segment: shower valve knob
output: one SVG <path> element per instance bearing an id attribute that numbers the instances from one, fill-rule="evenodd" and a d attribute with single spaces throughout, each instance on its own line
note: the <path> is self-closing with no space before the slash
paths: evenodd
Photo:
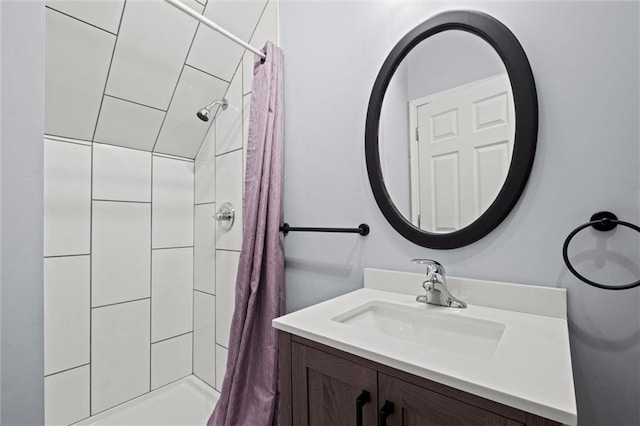
<path id="1" fill-rule="evenodd" d="M 226 231 L 230 230 L 234 224 L 235 216 L 235 212 L 233 207 L 231 203 L 226 202 L 221 205 L 219 210 L 213 217 L 219 224 L 222 229 Z"/>

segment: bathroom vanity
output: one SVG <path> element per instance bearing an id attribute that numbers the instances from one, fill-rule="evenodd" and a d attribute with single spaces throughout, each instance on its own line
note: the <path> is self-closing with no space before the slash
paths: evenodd
<path id="1" fill-rule="evenodd" d="M 438 424 L 543 425 L 576 424 L 577 418 L 566 317 L 566 295 L 563 289 L 448 278 L 448 284 L 452 292 L 469 304 L 467 310 L 416 303 L 415 296 L 422 292 L 423 274 L 366 269 L 364 288 L 273 320 L 273 326 L 279 330 L 281 395 L 280 425 L 415 425 Z"/>

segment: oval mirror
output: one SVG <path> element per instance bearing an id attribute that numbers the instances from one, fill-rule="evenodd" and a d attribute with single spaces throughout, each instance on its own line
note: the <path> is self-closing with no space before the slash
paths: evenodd
<path id="1" fill-rule="evenodd" d="M 525 186 L 533 163 L 537 134 L 537 97 L 530 65 L 522 48 L 508 28 L 494 18 L 480 12 L 456 11 L 443 13 L 428 20 L 407 34 L 393 49 L 383 64 L 373 88 L 368 108 L 365 139 L 365 152 L 369 178 L 375 198 L 385 217 L 396 230 L 413 242 L 429 248 L 448 249 L 464 246 L 476 241 L 494 229 L 515 205 Z"/>

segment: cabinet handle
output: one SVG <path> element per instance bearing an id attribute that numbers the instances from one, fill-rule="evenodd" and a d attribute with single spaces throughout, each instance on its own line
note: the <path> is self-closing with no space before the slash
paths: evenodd
<path id="1" fill-rule="evenodd" d="M 363 390 L 361 394 L 357 397 L 356 402 L 356 426 L 363 426 L 363 406 L 371 401 L 370 392 Z"/>
<path id="2" fill-rule="evenodd" d="M 386 426 L 386 420 L 388 416 L 394 413 L 394 405 L 391 401 L 386 400 L 383 406 L 380 408 L 378 416 L 378 426 Z"/>

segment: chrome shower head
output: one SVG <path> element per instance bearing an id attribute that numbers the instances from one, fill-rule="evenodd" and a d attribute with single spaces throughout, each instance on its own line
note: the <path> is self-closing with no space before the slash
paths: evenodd
<path id="1" fill-rule="evenodd" d="M 209 121 L 212 114 L 212 110 L 215 105 L 220 105 L 221 110 L 226 110 L 228 106 L 228 102 L 226 98 L 221 99 L 223 100 L 217 100 L 199 110 L 196 115 L 201 120 L 205 122 Z"/>

